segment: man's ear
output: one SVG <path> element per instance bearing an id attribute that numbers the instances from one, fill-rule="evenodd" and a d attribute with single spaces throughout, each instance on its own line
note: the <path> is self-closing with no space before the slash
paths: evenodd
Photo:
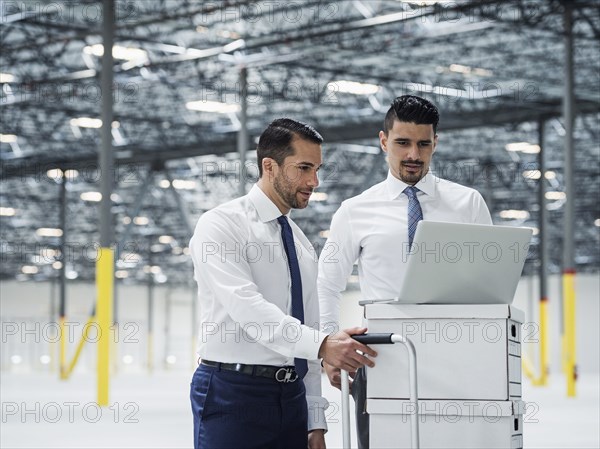
<path id="1" fill-rule="evenodd" d="M 438 140 L 438 136 L 437 134 L 434 136 L 433 149 L 432 153 L 436 153 L 435 152 L 437 148 Z"/>
<path id="2" fill-rule="evenodd" d="M 274 176 L 274 167 L 276 163 L 274 159 L 265 157 L 262 161 L 262 169 L 263 173 L 268 179 L 272 179 Z"/>
<path id="3" fill-rule="evenodd" d="M 386 152 L 387 152 L 387 138 L 386 134 L 382 131 L 380 131 L 379 134 L 380 145 L 383 151 Z"/>

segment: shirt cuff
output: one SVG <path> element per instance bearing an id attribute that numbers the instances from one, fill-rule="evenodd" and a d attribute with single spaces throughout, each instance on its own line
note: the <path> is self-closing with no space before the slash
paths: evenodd
<path id="1" fill-rule="evenodd" d="M 294 357 L 299 358 L 303 358 L 309 360 L 317 360 L 319 357 L 319 351 L 324 339 L 328 336 L 328 334 L 309 327 L 304 325 L 301 326 L 301 331 L 295 346 Z"/>
<path id="2" fill-rule="evenodd" d="M 308 426 L 307 430 L 310 431 L 318 429 L 324 429 L 326 433 L 328 429 L 325 416 L 325 410 L 329 407 L 329 403 L 324 397 L 318 396 L 311 396 L 307 395 L 306 397 L 308 409 Z"/>

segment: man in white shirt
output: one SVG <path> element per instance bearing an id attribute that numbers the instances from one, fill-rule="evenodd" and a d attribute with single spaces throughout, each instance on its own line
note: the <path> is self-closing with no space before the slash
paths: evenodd
<path id="1" fill-rule="evenodd" d="M 429 167 L 438 142 L 437 129 L 439 114 L 434 104 L 420 97 L 405 95 L 395 99 L 387 113 L 379 137 L 382 150 L 386 153 L 389 170 L 386 180 L 343 202 L 333 217 L 328 238 L 319 261 L 318 289 L 321 312 L 322 329 L 338 329 L 339 323 L 341 293 L 345 290 L 348 278 L 357 260 L 362 299 L 383 299 L 397 296 L 404 277 L 404 267 L 417 223 L 421 219 L 437 221 L 491 224 L 491 216 L 481 195 L 475 190 L 437 177 L 430 172 Z M 366 379 L 364 370 L 359 370 L 354 378 L 352 393 L 356 401 L 359 447 L 368 448 L 368 416 L 363 409 L 366 395 Z M 340 388 L 340 370 L 325 363 L 324 365 L 332 385 Z"/>
<path id="2" fill-rule="evenodd" d="M 373 362 L 356 350 L 375 357 L 376 352 L 352 339 L 349 335 L 363 333 L 365 329 L 355 328 L 329 336 L 319 330 L 319 306 L 316 287 L 317 261 L 313 246 L 288 215 L 291 208 L 306 208 L 312 191 L 318 186 L 317 173 L 322 163 L 321 150 L 322 137 L 310 126 L 290 119 L 276 119 L 261 135 L 257 149 L 259 180 L 249 193 L 203 214 L 199 220 L 190 244 L 201 310 L 200 354 L 201 362 L 192 379 L 190 396 L 194 421 L 194 448 L 324 448 L 325 410 L 329 404 L 321 395 L 319 357 L 334 366 L 352 371 L 365 364 L 373 367 Z"/>

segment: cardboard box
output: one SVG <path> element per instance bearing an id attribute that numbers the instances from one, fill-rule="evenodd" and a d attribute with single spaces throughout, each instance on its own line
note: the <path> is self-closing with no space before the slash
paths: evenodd
<path id="1" fill-rule="evenodd" d="M 369 333 L 397 333 L 408 337 L 416 347 L 417 359 L 419 400 L 439 399 L 505 401 L 521 398 L 521 324 L 524 318 L 523 312 L 509 305 L 427 305 L 371 304 L 365 306 L 365 316 Z M 407 349 L 401 344 L 377 346 L 378 355 L 375 368 L 367 368 L 367 397 L 381 399 L 409 399 Z"/>
<path id="2" fill-rule="evenodd" d="M 420 447 L 436 449 L 451 448 L 478 448 L 523 448 L 523 416 L 526 404 L 522 401 L 467 401 L 449 400 L 447 401 L 419 401 L 419 412 L 417 416 L 419 421 Z M 411 433 L 410 418 L 415 412 L 415 405 L 409 401 L 399 400 L 367 399 L 367 410 L 370 415 L 370 448 L 391 448 L 398 449 L 411 447 Z"/>

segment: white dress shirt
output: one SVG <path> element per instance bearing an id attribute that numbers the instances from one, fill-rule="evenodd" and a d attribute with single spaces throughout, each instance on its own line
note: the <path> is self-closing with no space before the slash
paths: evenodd
<path id="1" fill-rule="evenodd" d="M 403 281 L 408 248 L 408 196 L 402 192 L 408 185 L 388 172 L 387 179 L 358 195 L 343 202 L 333 217 L 328 239 L 320 256 L 319 265 L 318 286 L 321 314 L 321 325 L 331 331 L 331 326 L 339 326 L 341 292 L 345 290 L 348 278 L 357 259 L 361 295 L 363 299 L 383 299 L 397 296 Z M 492 224 L 491 216 L 482 197 L 476 190 L 439 178 L 428 172 L 415 186 L 420 190 L 417 195 L 425 220 L 466 223 Z"/>
<path id="2" fill-rule="evenodd" d="M 198 354 L 203 359 L 226 363 L 256 364 L 281 366 L 294 364 L 294 357 L 308 359 L 308 372 L 304 378 L 309 412 L 309 429 L 326 429 L 324 410 L 329 405 L 321 395 L 321 379 L 318 352 L 326 334 L 319 331 L 319 306 L 316 284 L 318 266 L 316 254 L 310 242 L 294 222 L 289 220 L 293 232 L 302 281 L 305 325 L 291 315 L 291 277 L 277 218 L 283 214 L 258 186 L 254 185 L 247 195 L 221 205 L 203 214 L 197 224 L 190 245 L 200 306 L 200 344 Z"/>

